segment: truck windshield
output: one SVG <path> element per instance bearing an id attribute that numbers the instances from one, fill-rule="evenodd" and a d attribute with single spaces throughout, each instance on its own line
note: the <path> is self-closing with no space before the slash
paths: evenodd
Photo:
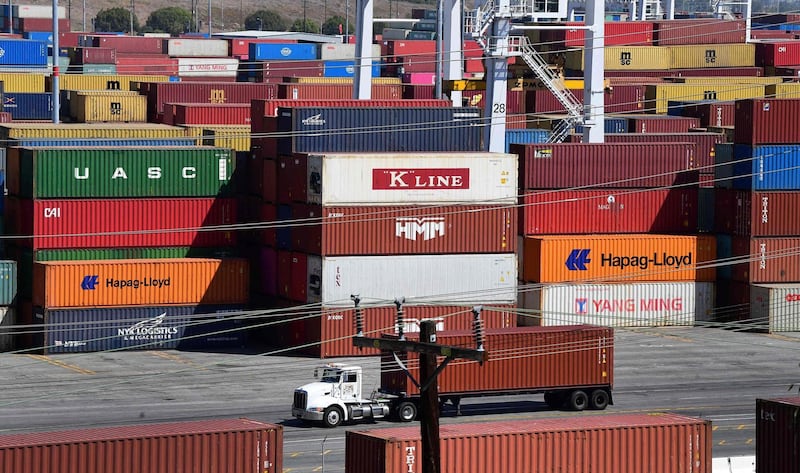
<path id="1" fill-rule="evenodd" d="M 320 380 L 321 382 L 334 383 L 339 383 L 340 379 L 341 372 L 337 371 L 329 370 L 325 370 Z"/>

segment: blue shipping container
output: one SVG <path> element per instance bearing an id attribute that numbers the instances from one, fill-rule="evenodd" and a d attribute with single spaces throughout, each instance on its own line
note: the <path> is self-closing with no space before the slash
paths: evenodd
<path id="1" fill-rule="evenodd" d="M 627 133 L 629 128 L 628 127 L 628 118 L 618 117 L 605 116 L 604 123 L 604 130 L 605 134 L 618 133 Z M 584 130 L 583 124 L 579 124 L 575 126 L 575 133 L 582 134 Z"/>
<path id="2" fill-rule="evenodd" d="M 736 144 L 734 148 L 733 160 L 734 188 L 745 190 L 800 190 L 800 145 L 769 145 L 757 146 Z"/>
<path id="3" fill-rule="evenodd" d="M 505 147 L 505 152 L 509 153 L 510 144 L 529 144 L 546 143 L 550 135 L 550 131 L 542 129 L 512 129 L 506 130 L 505 139 L 506 142 Z"/>
<path id="4" fill-rule="evenodd" d="M 251 60 L 316 60 L 318 57 L 318 47 L 316 44 L 304 43 L 250 43 L 248 59 Z"/>
<path id="5" fill-rule="evenodd" d="M 243 347 L 246 341 L 246 326 L 241 316 L 242 306 L 199 306 L 128 307 L 44 310 L 40 308 L 35 308 L 35 323 L 43 325 L 44 340 L 33 342 L 44 347 L 46 353 L 84 352 L 114 350 L 149 349 L 172 349 L 217 350 Z"/>
<path id="6" fill-rule="evenodd" d="M 327 153 L 348 152 L 481 151 L 481 132 L 483 123 L 479 109 L 470 107 L 428 108 L 367 108 L 309 107 L 305 108 L 280 108 L 278 112 L 277 131 L 282 134 L 290 132 L 287 137 L 278 138 L 278 152 L 283 154 L 329 152 Z"/>
<path id="7" fill-rule="evenodd" d="M 46 66 L 48 55 L 48 44 L 44 41 L 20 39 L 9 39 L 7 40 L 0 40 L 0 65 L 39 66 Z"/>
<path id="8" fill-rule="evenodd" d="M 323 77 L 354 77 L 355 67 L 355 61 L 323 61 Z M 374 61 L 371 68 L 371 77 L 380 77 L 380 62 Z"/>
<path id="9" fill-rule="evenodd" d="M 48 120 L 52 118 L 53 107 L 52 96 L 50 93 L 29 93 L 5 92 L 3 95 L 3 111 L 10 112 L 14 120 Z"/>
<path id="10" fill-rule="evenodd" d="M 31 31 L 23 33 L 23 37 L 26 39 L 40 41 L 45 42 L 48 46 L 52 46 L 53 41 L 52 40 L 52 32 L 46 31 Z"/>

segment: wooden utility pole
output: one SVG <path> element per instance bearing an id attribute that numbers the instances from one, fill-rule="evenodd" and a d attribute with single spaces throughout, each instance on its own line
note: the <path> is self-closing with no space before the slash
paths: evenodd
<path id="1" fill-rule="evenodd" d="M 420 388 L 420 401 L 419 412 L 422 446 L 422 473 L 440 473 L 440 447 L 439 430 L 440 420 L 437 377 L 450 361 L 456 358 L 478 361 L 482 365 L 488 356 L 483 348 L 483 324 L 480 318 L 481 307 L 473 307 L 476 349 L 440 345 L 436 343 L 435 321 L 431 320 L 423 320 L 420 324 L 420 338 L 418 342 L 405 340 L 402 304 L 404 299 L 397 299 L 395 303 L 397 307 L 397 325 L 398 339 L 384 338 L 370 338 L 364 336 L 364 322 L 362 310 L 359 306 L 360 298 L 356 295 L 351 297 L 355 304 L 355 315 L 356 335 L 353 339 L 354 346 L 376 348 L 383 351 L 402 352 L 415 352 L 420 354 L 420 379 L 418 383 L 405 367 L 401 365 L 405 372 Z M 437 366 L 438 356 L 444 357 L 442 364 Z"/>

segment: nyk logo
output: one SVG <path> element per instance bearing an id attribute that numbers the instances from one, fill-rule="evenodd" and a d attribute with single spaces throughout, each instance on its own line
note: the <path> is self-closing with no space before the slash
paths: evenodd
<path id="1" fill-rule="evenodd" d="M 99 281 L 99 275 L 88 275 L 83 278 L 81 285 L 81 290 L 95 290 L 97 285 Z"/>
<path id="2" fill-rule="evenodd" d="M 590 249 L 573 249 L 569 255 L 565 263 L 567 268 L 571 271 L 577 271 L 575 270 L 586 271 L 587 269 L 586 265 L 592 261 L 589 258 Z"/>
<path id="3" fill-rule="evenodd" d="M 423 240 L 426 241 L 445 235 L 445 217 L 418 218 L 412 217 L 398 217 L 396 220 L 396 237 L 403 237 L 409 240 L 416 241 L 418 236 L 421 235 Z"/>
<path id="4" fill-rule="evenodd" d="M 470 168 L 453 168 L 451 169 L 373 169 L 372 190 L 401 190 L 434 189 L 469 189 Z"/>

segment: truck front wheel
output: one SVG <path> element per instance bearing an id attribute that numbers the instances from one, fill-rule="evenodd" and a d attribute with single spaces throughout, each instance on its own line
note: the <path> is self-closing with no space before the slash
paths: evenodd
<path id="1" fill-rule="evenodd" d="M 338 426 L 342 423 L 343 419 L 343 413 L 341 409 L 337 406 L 331 406 L 324 411 L 323 420 L 324 425 L 329 428 L 333 428 Z"/>
<path id="2" fill-rule="evenodd" d="M 417 406 L 412 402 L 406 401 L 400 403 L 397 409 L 398 416 L 401 422 L 410 422 L 416 419 L 417 413 Z"/>

